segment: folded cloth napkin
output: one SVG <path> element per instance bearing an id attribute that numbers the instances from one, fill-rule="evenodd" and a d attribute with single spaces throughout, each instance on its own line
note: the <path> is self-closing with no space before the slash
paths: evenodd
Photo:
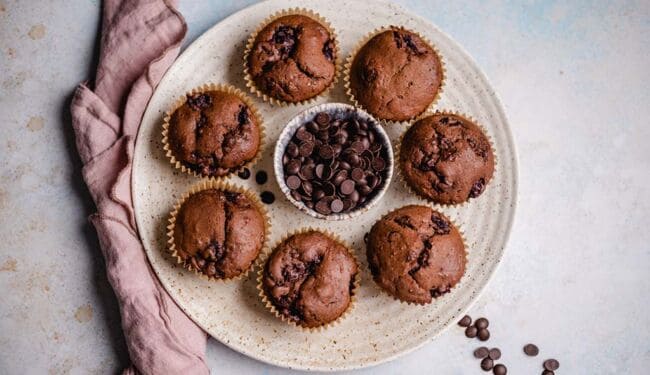
<path id="1" fill-rule="evenodd" d="M 155 87 L 178 54 L 187 29 L 184 18 L 175 10 L 175 0 L 104 0 L 100 57 L 93 90 L 83 83 L 76 90 L 71 106 L 73 128 L 76 135 L 76 143 L 83 165 L 83 176 L 97 208 L 98 213 L 91 215 L 90 220 L 96 229 L 104 257 L 109 281 L 114 289 L 120 308 L 123 329 L 132 365 L 123 372 L 127 374 L 209 374 L 205 361 L 206 334 L 183 313 L 163 288 L 148 263 L 135 225 L 130 186 L 134 142 L 142 115 Z"/>

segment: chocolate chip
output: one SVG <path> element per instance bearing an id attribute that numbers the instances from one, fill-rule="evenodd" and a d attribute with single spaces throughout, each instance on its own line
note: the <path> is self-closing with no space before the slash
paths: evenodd
<path id="1" fill-rule="evenodd" d="M 494 366 L 493 370 L 493 374 L 496 375 L 506 375 L 507 373 L 507 368 L 505 365 L 501 364 L 498 364 Z"/>
<path id="2" fill-rule="evenodd" d="M 324 215 L 329 215 L 331 212 L 327 198 L 323 198 L 316 203 L 315 206 L 316 211 Z"/>
<path id="3" fill-rule="evenodd" d="M 261 185 L 266 183 L 268 179 L 268 176 L 266 172 L 264 171 L 258 171 L 256 174 L 255 178 L 257 183 Z"/>
<path id="4" fill-rule="evenodd" d="M 489 330 L 485 329 L 479 329 L 477 335 L 480 341 L 486 341 L 490 338 L 490 334 Z"/>
<path id="5" fill-rule="evenodd" d="M 315 117 L 315 122 L 320 126 L 322 126 L 329 125 L 330 119 L 330 117 L 328 113 L 324 112 L 319 112 Z"/>
<path id="6" fill-rule="evenodd" d="M 523 347 L 523 349 L 524 353 L 529 356 L 537 356 L 539 352 L 539 350 L 537 346 L 531 343 L 528 344 Z"/>
<path id="7" fill-rule="evenodd" d="M 465 315 L 458 323 L 459 326 L 464 327 L 469 327 L 472 322 L 471 316 Z"/>
<path id="8" fill-rule="evenodd" d="M 243 168 L 242 170 L 238 172 L 238 177 L 245 180 L 249 178 L 250 178 L 251 174 L 250 170 L 247 168 Z"/>
<path id="9" fill-rule="evenodd" d="M 482 318 L 477 319 L 474 324 L 479 330 L 487 328 L 489 326 L 489 322 L 486 318 L 480 317 Z"/>
<path id="10" fill-rule="evenodd" d="M 290 174 L 296 174 L 300 172 L 300 161 L 296 159 L 291 159 L 285 166 L 285 173 Z"/>
<path id="11" fill-rule="evenodd" d="M 483 370 L 486 371 L 490 371 L 493 367 L 494 361 L 488 357 L 487 357 L 482 360 L 480 365 Z"/>
<path id="12" fill-rule="evenodd" d="M 295 175 L 292 175 L 288 177 L 286 181 L 287 187 L 292 190 L 298 189 L 301 185 L 301 181 L 299 177 Z"/>
<path id="13" fill-rule="evenodd" d="M 199 94 L 195 95 L 188 95 L 187 102 L 192 109 L 196 110 L 200 110 L 206 108 L 212 104 L 212 97 L 207 94 Z"/>
<path id="14" fill-rule="evenodd" d="M 470 191 L 469 197 L 471 198 L 475 198 L 479 196 L 483 191 L 485 187 L 485 180 L 481 177 L 479 180 L 475 182 Z"/>
<path id="15" fill-rule="evenodd" d="M 543 365 L 545 369 L 551 371 L 555 371 L 559 369 L 560 365 L 559 361 L 558 361 L 555 359 L 549 359 L 545 361 L 544 361 Z"/>
<path id="16" fill-rule="evenodd" d="M 261 193 L 261 199 L 263 203 L 267 204 L 271 204 L 275 201 L 275 197 L 273 193 L 268 191 L 265 191 Z"/>
<path id="17" fill-rule="evenodd" d="M 553 371 L 547 370 L 545 369 L 542 373 L 542 375 L 555 375 L 555 372 Z"/>
<path id="18" fill-rule="evenodd" d="M 471 338 L 473 338 L 477 336 L 478 330 L 475 326 L 470 326 L 466 328 L 465 333 L 466 337 Z"/>
<path id="19" fill-rule="evenodd" d="M 346 180 L 341 183 L 340 188 L 341 194 L 348 195 L 352 194 L 354 191 L 355 186 L 355 182 L 351 180 Z"/>
<path id="20" fill-rule="evenodd" d="M 489 350 L 489 357 L 494 360 L 497 360 L 501 358 L 501 353 L 500 349 L 496 348 L 493 348 Z"/>
<path id="21" fill-rule="evenodd" d="M 343 201 L 339 199 L 336 199 L 332 201 L 330 205 L 331 211 L 335 213 L 338 213 L 342 211 L 344 207 Z"/>
<path id="22" fill-rule="evenodd" d="M 473 354 L 475 358 L 480 359 L 482 359 L 488 356 L 489 355 L 489 351 L 488 348 L 484 347 L 480 347 L 476 349 Z"/>

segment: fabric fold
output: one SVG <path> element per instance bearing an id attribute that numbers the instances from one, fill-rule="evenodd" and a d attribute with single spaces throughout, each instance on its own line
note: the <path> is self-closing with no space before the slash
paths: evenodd
<path id="1" fill-rule="evenodd" d="M 124 374 L 205 374 L 209 373 L 205 360 L 206 334 L 184 314 L 163 288 L 149 264 L 137 233 L 132 204 L 131 188 L 131 173 L 134 142 L 143 113 L 156 85 L 177 56 L 187 28 L 184 20 L 174 7 L 175 2 L 164 0 L 104 0 L 103 5 L 102 31 L 100 57 L 93 90 L 85 83 L 79 84 L 71 104 L 72 124 L 76 138 L 76 145 L 83 164 L 83 176 L 97 208 L 97 213 L 90 216 L 90 220 L 97 231 L 109 281 L 114 290 L 119 304 L 123 329 L 132 366 L 124 370 Z"/>

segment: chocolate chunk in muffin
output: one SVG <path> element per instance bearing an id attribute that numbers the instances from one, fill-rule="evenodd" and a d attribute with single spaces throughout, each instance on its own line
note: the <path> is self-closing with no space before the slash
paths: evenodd
<path id="1" fill-rule="evenodd" d="M 186 102 L 174 111 L 169 120 L 168 141 L 172 156 L 187 168 L 200 174 L 205 177 L 220 177 L 236 171 L 255 157 L 260 146 L 260 126 L 250 107 L 239 97 L 232 93 L 214 90 L 188 95 Z"/>
<path id="2" fill-rule="evenodd" d="M 464 274 L 466 262 L 466 253 L 461 235 L 450 220 L 440 213 L 426 206 L 409 205 L 393 211 L 374 224 L 366 240 L 368 262 L 375 282 L 386 291 L 402 301 L 420 304 L 426 304 L 446 293 L 455 286 Z"/>
<path id="3" fill-rule="evenodd" d="M 265 237 L 265 227 L 264 216 L 247 196 L 241 193 L 214 189 L 207 189 L 194 194 L 187 198 L 181 206 L 177 214 L 173 232 L 173 236 L 176 252 L 187 268 L 200 272 L 211 278 L 220 278 L 227 279 L 235 277 L 248 270 L 258 255 L 263 245 Z"/>
<path id="4" fill-rule="evenodd" d="M 424 112 L 437 96 L 443 81 L 443 73 L 441 60 L 435 51 L 415 33 L 400 27 L 393 27 L 376 35 L 360 48 L 354 57 L 350 69 L 349 77 L 351 93 L 361 106 L 373 115 L 383 120 L 402 121 L 408 120 Z"/>
<path id="5" fill-rule="evenodd" d="M 293 235 L 284 241 L 275 249 L 265 265 L 262 283 L 264 293 L 270 302 L 281 315 L 301 326 L 309 328 L 325 325 L 339 318 L 349 308 L 354 287 L 354 282 L 358 269 L 355 259 L 344 246 L 323 233 L 316 231 L 311 231 Z"/>
<path id="6" fill-rule="evenodd" d="M 435 202 L 443 204 L 457 204 L 479 196 L 493 176 L 495 163 L 493 151 L 487 138 L 480 128 L 470 120 L 460 115 L 441 113 L 419 119 L 404 135 L 400 151 L 400 166 L 406 181 L 416 193 Z"/>
<path id="7" fill-rule="evenodd" d="M 246 62 L 250 76 L 258 90 L 271 97 L 283 101 L 295 103 L 315 97 L 329 87 L 335 78 L 336 51 L 333 38 L 328 29 L 317 21 L 305 15 L 288 15 L 276 19 L 264 27 L 256 36 Z"/>

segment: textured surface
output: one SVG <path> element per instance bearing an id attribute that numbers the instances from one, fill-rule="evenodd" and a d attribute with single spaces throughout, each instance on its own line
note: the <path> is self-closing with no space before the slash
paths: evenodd
<path id="1" fill-rule="evenodd" d="M 255 281 L 252 276 L 242 282 L 214 285 L 179 269 L 163 255 L 165 247 L 164 222 L 175 199 L 198 180 L 176 172 L 166 163 L 161 144 L 161 114 L 174 103 L 178 95 L 206 82 L 227 83 L 242 87 L 242 52 L 240 47 L 247 39 L 247 30 L 254 28 L 268 15 L 291 5 L 283 1 L 271 1 L 258 4 L 215 25 L 183 53 L 165 75 L 151 99 L 142 121 L 134 155 L 133 192 L 136 220 L 148 256 L 163 285 L 188 315 L 214 337 L 237 350 L 266 362 L 294 368 L 326 370 L 358 368 L 386 361 L 416 348 L 431 340 L 458 317 L 476 297 L 498 265 L 514 214 L 517 171 L 515 150 L 503 112 L 494 93 L 481 73 L 456 44 L 430 24 L 387 3 L 370 8 L 359 2 L 312 1 L 309 5 L 330 21 L 337 32 L 342 53 L 346 55 L 367 32 L 388 23 L 409 25 L 418 30 L 436 45 L 446 62 L 447 84 L 437 108 L 466 112 L 485 126 L 488 134 L 494 141 L 499 164 L 492 182 L 480 198 L 458 208 L 443 208 L 443 212 L 457 222 L 465 231 L 469 253 L 466 275 L 455 288 L 430 306 L 419 307 L 402 304 L 383 293 L 372 283 L 363 254 L 363 237 L 373 223 L 387 211 L 418 199 L 403 188 L 403 182 L 395 178 L 379 204 L 356 218 L 353 226 L 348 222 L 321 221 L 299 212 L 286 200 L 279 200 L 269 208 L 272 224 L 270 239 L 272 244 L 288 231 L 307 225 L 332 231 L 351 244 L 360 259 L 362 280 L 356 308 L 337 325 L 317 334 L 301 332 L 276 319 L 263 308 L 255 290 Z M 274 144 L 285 123 L 308 106 L 271 107 L 257 99 L 259 109 L 266 122 L 267 145 Z M 255 169 L 272 170 L 272 147 L 266 147 Z M 332 92 L 317 101 L 346 101 L 340 83 Z M 385 127 L 394 144 L 405 128 L 399 124 Z M 354 327 L 373 325 L 373 330 L 355 330 Z M 353 15 L 367 13 L 368 17 L 361 22 Z M 270 184 L 263 188 L 278 192 L 278 186 Z M 249 179 L 245 185 L 262 190 Z M 349 12 L 338 12 L 346 6 Z M 296 341 L 306 345 L 296 346 Z"/>
<path id="2" fill-rule="evenodd" d="M 488 76 L 502 99 L 517 140 L 520 164 L 520 197 L 516 221 L 501 268 L 472 309 L 470 315 L 491 317 L 492 344 L 500 346 L 510 373 L 541 373 L 541 362 L 547 357 L 556 357 L 562 361 L 561 373 L 644 373 L 650 360 L 647 344 L 650 340 L 650 282 L 646 270 L 650 268 L 649 233 L 650 159 L 649 96 L 650 33 L 648 1 L 605 2 L 601 1 L 544 2 L 395 0 L 404 7 L 436 23 L 468 50 Z M 95 234 L 85 219 L 93 209 L 79 179 L 79 163 L 72 155 L 67 96 L 80 80 L 87 79 L 92 66 L 100 2 L 96 0 L 61 0 L 49 2 L 0 0 L 0 112 L 4 117 L 0 132 L 0 321 L 0 373 L 59 374 L 116 373 L 126 362 L 115 302 L 106 282 Z M 479 342 L 467 340 L 455 326 L 418 351 L 391 362 L 355 374 L 443 374 L 482 374 L 472 354 Z M 298 373 L 263 364 L 210 339 L 207 358 L 214 373 L 256 375 Z M 253 1 L 187 1 L 180 4 L 189 26 L 188 43 L 215 23 Z M 541 354 L 533 359 L 522 354 L 521 347 L 530 340 L 539 345 Z"/>

